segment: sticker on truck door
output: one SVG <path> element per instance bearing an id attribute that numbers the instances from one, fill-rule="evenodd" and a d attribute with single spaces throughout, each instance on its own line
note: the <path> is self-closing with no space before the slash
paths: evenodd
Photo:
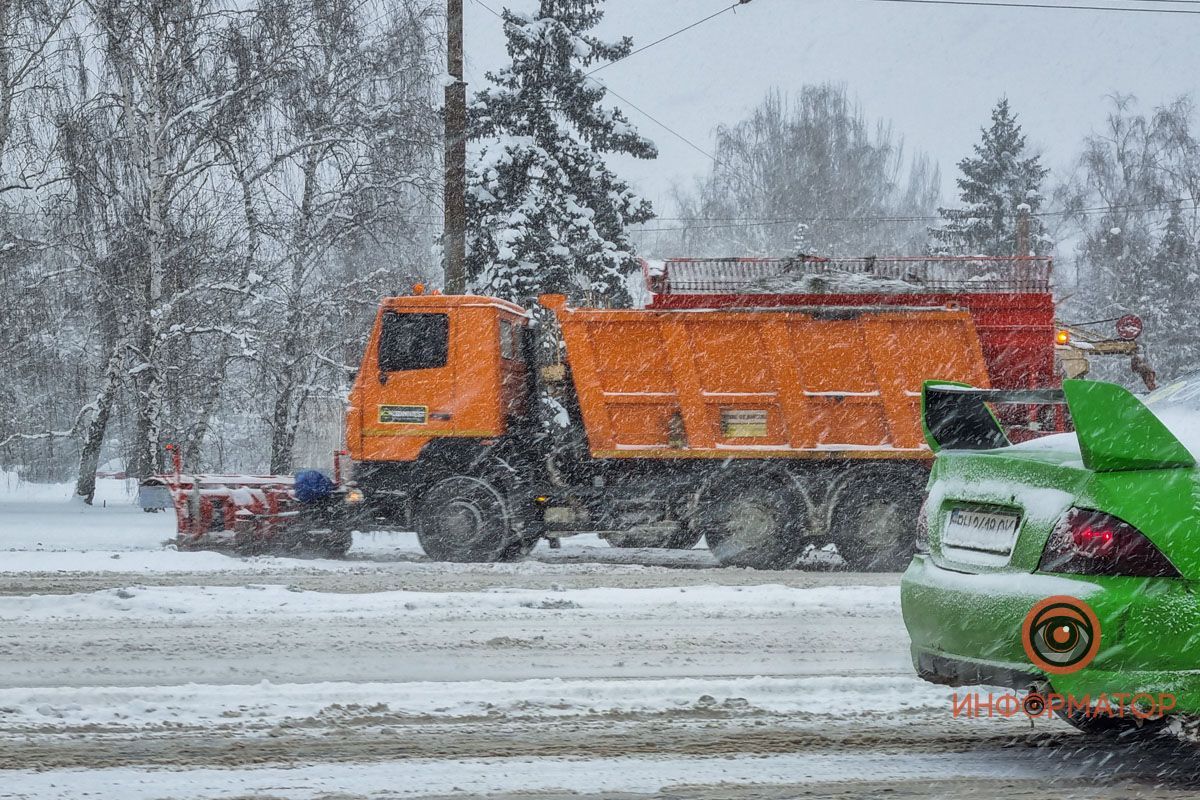
<path id="1" fill-rule="evenodd" d="M 423 424 L 427 423 L 427 406 L 408 406 L 387 405 L 379 407 L 379 423 Z"/>
<path id="2" fill-rule="evenodd" d="M 768 436 L 767 415 L 767 409 L 721 409 L 721 428 L 722 436 L 726 438 L 759 438 Z"/>

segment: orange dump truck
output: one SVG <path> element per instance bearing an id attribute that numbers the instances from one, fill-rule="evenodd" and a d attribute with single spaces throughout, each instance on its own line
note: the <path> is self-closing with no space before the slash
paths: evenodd
<path id="1" fill-rule="evenodd" d="M 897 568 L 907 560 L 930 458 L 921 433 L 919 409 L 921 382 L 931 377 L 988 386 L 988 371 L 970 313 L 944 306 L 786 306 L 750 308 L 604 310 L 568 307 L 563 296 L 541 297 L 548 323 L 537 327 L 526 309 L 490 297 L 420 295 L 386 298 L 379 311 L 352 391 L 347 420 L 347 448 L 355 463 L 355 479 L 372 514 L 390 524 L 414 526 L 428 555 L 443 560 L 492 561 L 520 557 L 541 538 L 595 530 L 617 546 L 694 546 L 703 536 L 720 563 L 765 568 L 791 567 L 808 544 L 833 541 L 855 568 Z"/>

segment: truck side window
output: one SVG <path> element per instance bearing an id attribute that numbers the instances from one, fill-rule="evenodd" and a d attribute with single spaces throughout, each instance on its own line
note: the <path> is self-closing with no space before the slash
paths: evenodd
<path id="1" fill-rule="evenodd" d="M 518 360 L 521 358 L 520 347 L 519 329 L 509 321 L 505 320 L 500 320 L 500 352 L 501 358 L 511 360 Z"/>
<path id="2" fill-rule="evenodd" d="M 382 372 L 388 372 L 438 368 L 447 365 L 449 322 L 447 314 L 409 313 L 386 312 L 383 318 L 379 347 L 379 367 Z"/>

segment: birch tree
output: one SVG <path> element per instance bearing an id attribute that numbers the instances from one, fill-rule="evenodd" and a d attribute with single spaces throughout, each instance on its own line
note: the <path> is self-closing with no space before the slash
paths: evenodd
<path id="1" fill-rule="evenodd" d="M 0 3 L 0 88 L 4 125 L 0 157 L 0 306 L 0 363 L 14 377 L 0 388 L 0 465 L 39 479 L 61 479 L 76 465 L 78 495 L 91 498 L 97 468 L 116 457 L 139 476 L 159 469 L 163 443 L 179 442 L 190 468 L 288 469 L 300 424 L 315 397 L 338 406 L 378 299 L 429 273 L 438 199 L 440 121 L 437 111 L 439 6 L 426 0 L 353 3 L 343 0 L 270 0 L 233 7 L 203 0 L 79 0 L 80 5 Z"/>
<path id="2" fill-rule="evenodd" d="M 349 371 L 342 346 L 348 332 L 360 338 L 366 309 L 372 309 L 402 264 L 377 263 L 355 272 L 342 268 L 350 250 L 382 236 L 417 241 L 416 226 L 402 223 L 398 211 L 426 209 L 434 191 L 432 158 L 438 126 L 432 99 L 436 71 L 427 43 L 434 18 L 429 7 L 407 1 L 387 4 L 384 25 L 376 25 L 353 0 L 331 0 L 300 19 L 296 62 L 280 82 L 282 114 L 276 132 L 287 156 L 273 162 L 266 203 L 269 230 L 276 258 L 268 274 L 272 301 L 262 309 L 264 328 L 260 363 L 269 398 L 270 470 L 281 473 L 290 469 L 297 430 L 307 404 L 315 395 L 336 396 L 344 389 Z"/>
<path id="3" fill-rule="evenodd" d="M 1159 375 L 1167 380 L 1195 367 L 1192 355 L 1200 344 L 1200 321 L 1195 313 L 1195 295 L 1200 286 L 1200 211 L 1200 139 L 1194 131 L 1194 111 L 1190 98 L 1180 98 L 1143 114 L 1132 96 L 1115 96 L 1105 127 L 1087 139 L 1071 180 L 1059 190 L 1059 199 L 1071 213 L 1065 233 L 1081 242 L 1074 261 L 1078 280 L 1065 309 L 1068 319 L 1101 319 L 1134 312 L 1144 318 L 1144 339 Z M 1126 379 L 1128 371 L 1120 368 L 1111 375 L 1114 379 Z"/>
<path id="4" fill-rule="evenodd" d="M 775 256 L 795 253 L 798 245 L 819 256 L 853 256 L 919 253 L 926 236 L 920 218 L 933 213 L 940 189 L 939 170 L 923 156 L 906 159 L 902 142 L 884 121 L 872 121 L 852 103 L 844 87 L 826 84 L 804 87 L 792 97 L 773 89 L 744 121 L 717 128 L 713 166 L 693 186 L 676 190 L 677 215 L 681 220 L 677 254 L 697 256 Z"/>

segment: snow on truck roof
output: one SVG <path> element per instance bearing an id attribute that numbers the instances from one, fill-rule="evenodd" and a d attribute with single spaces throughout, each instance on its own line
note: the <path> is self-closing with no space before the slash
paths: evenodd
<path id="1" fill-rule="evenodd" d="M 382 302 L 384 309 L 406 307 L 429 308 L 466 307 L 492 307 L 507 311 L 517 315 L 528 317 L 530 312 L 516 304 L 500 298 L 472 295 L 451 295 L 438 293 L 418 294 L 386 297 Z"/>
<path id="2" fill-rule="evenodd" d="M 802 256 L 782 258 L 677 258 L 658 261 L 642 260 L 643 277 L 649 290 L 656 295 L 767 294 L 841 294 L 998 293 L 1049 293 L 1053 261 L 1048 257 L 952 257 L 948 256 L 829 258 Z"/>

